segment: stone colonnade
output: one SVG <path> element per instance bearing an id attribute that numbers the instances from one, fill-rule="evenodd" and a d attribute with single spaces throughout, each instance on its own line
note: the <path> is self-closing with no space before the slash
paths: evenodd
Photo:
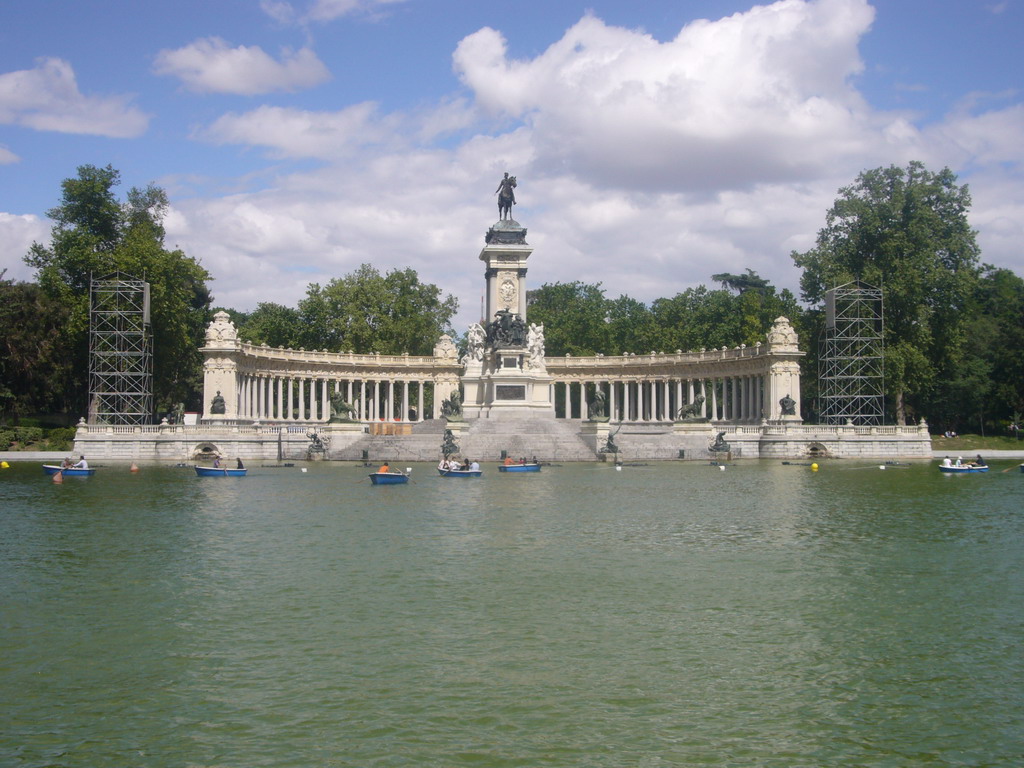
<path id="1" fill-rule="evenodd" d="M 302 374 L 262 372 L 238 374 L 237 418 L 245 420 L 294 422 L 327 421 L 331 416 L 331 399 L 338 393 L 355 409 L 350 418 L 361 421 L 422 421 L 425 417 L 425 403 L 429 394 L 434 395 L 435 382 L 430 378 L 404 378 L 384 377 L 353 378 L 356 374 L 326 371 L 319 374 Z M 435 395 L 428 402 L 440 402 Z"/>
<path id="2" fill-rule="evenodd" d="M 430 356 L 388 356 L 272 348 L 240 342 L 226 313 L 220 312 L 207 330 L 204 354 L 204 419 L 273 422 L 326 422 L 330 417 L 330 399 L 338 393 L 355 411 L 350 415 L 359 422 L 420 420 L 439 417 L 441 402 L 459 389 L 463 368 L 451 338 L 443 336 Z M 695 403 L 695 417 L 717 422 L 757 424 L 763 421 L 799 421 L 800 388 L 798 339 L 787 319 L 780 316 L 767 335 L 767 343 L 696 352 L 654 353 L 638 355 L 545 358 L 554 418 L 587 420 L 596 391 L 604 394 L 605 415 L 615 422 L 670 422 L 679 418 L 680 408 Z M 783 401 L 792 403 L 792 412 L 786 412 Z"/>
<path id="3" fill-rule="evenodd" d="M 698 378 L 668 374 L 633 378 L 625 374 L 623 378 L 612 376 L 605 378 L 568 378 L 555 381 L 551 386 L 556 418 L 586 420 L 591 417 L 590 406 L 597 389 L 604 393 L 607 414 L 612 421 L 642 422 L 675 421 L 681 408 L 702 399 L 696 407 L 696 417 L 738 423 L 757 423 L 769 417 L 772 407 L 767 398 L 768 389 L 766 373 L 706 378 Z"/>
<path id="4" fill-rule="evenodd" d="M 598 391 L 603 392 L 605 413 L 611 421 L 642 422 L 669 422 L 677 420 L 683 407 L 694 403 L 695 417 L 715 422 L 758 424 L 764 421 L 799 421 L 800 383 L 798 337 L 786 317 L 778 317 L 766 336 L 766 343 L 692 352 L 658 353 L 639 355 L 546 358 L 547 373 L 553 378 L 551 400 L 556 418 L 588 420 L 591 416 L 590 405 Z M 792 412 L 787 412 L 782 400 L 791 402 Z"/>
<path id="5" fill-rule="evenodd" d="M 366 355 L 274 348 L 241 342 L 227 314 L 220 311 L 208 328 L 204 348 L 204 420 L 279 422 L 327 422 L 331 417 L 331 399 L 339 394 L 355 411 L 348 415 L 356 421 L 417 421 L 439 416 L 440 403 L 457 389 L 461 370 L 454 344 L 448 336 L 441 336 L 432 356 L 387 355 Z"/>

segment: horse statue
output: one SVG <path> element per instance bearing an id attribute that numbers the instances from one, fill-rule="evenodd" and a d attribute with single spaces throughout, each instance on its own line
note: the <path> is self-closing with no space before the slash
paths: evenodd
<path id="1" fill-rule="evenodd" d="M 462 421 L 462 409 L 461 396 L 460 391 L 456 390 L 451 393 L 449 398 L 442 401 L 441 408 L 441 416 L 450 421 Z"/>
<path id="2" fill-rule="evenodd" d="M 355 420 L 356 409 L 346 401 L 340 392 L 335 392 L 330 399 L 331 411 L 329 423 L 347 423 Z"/>
<path id="3" fill-rule="evenodd" d="M 516 176 L 510 176 L 506 171 L 504 177 L 500 182 L 497 190 L 498 198 L 499 218 L 503 220 L 506 219 L 512 219 L 512 206 L 516 204 L 514 190 L 517 185 Z"/>
<path id="4" fill-rule="evenodd" d="M 691 418 L 700 418 L 705 400 L 704 395 L 698 395 L 692 403 L 685 405 L 678 410 L 676 420 L 679 421 Z"/>

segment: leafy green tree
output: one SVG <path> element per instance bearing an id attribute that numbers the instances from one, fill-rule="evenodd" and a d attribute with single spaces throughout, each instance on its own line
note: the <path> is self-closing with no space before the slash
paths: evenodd
<path id="1" fill-rule="evenodd" d="M 801 313 L 795 298 L 787 289 L 777 294 L 775 287 L 766 282 L 760 289 L 742 291 L 738 295 L 729 290 L 712 290 L 703 285 L 688 289 L 671 298 L 659 299 L 653 302 L 651 309 L 656 325 L 664 330 L 662 348 L 668 350 L 681 349 L 685 351 L 707 348 L 732 347 L 744 344 L 750 346 L 765 341 L 765 334 L 777 317 L 784 315 L 795 321 Z"/>
<path id="2" fill-rule="evenodd" d="M 571 283 L 544 284 L 538 289 L 529 291 L 527 296 L 528 310 L 527 319 L 529 323 L 544 323 L 545 353 L 550 356 L 574 355 L 583 356 L 606 352 L 609 348 L 609 331 L 607 322 L 609 306 L 600 283 L 592 285 L 576 281 Z"/>
<path id="3" fill-rule="evenodd" d="M 622 294 L 618 299 L 606 301 L 605 313 L 607 328 L 607 348 L 601 351 L 607 354 L 622 354 L 626 352 L 640 353 L 664 349 L 663 339 L 664 331 L 658 324 L 648 305 Z"/>
<path id="4" fill-rule="evenodd" d="M 979 270 L 979 250 L 966 217 L 971 201 L 967 186 L 957 186 L 957 177 L 947 168 L 933 174 L 919 162 L 912 162 L 905 168 L 894 166 L 862 172 L 853 185 L 841 189 L 812 250 L 792 254 L 795 264 L 804 270 L 801 280 L 802 299 L 813 304 L 821 304 L 828 290 L 858 279 L 884 289 L 886 386 L 899 422 L 905 424 L 911 409 L 922 410 L 936 381 L 956 371 L 964 359 L 969 319 L 965 311 L 975 291 Z"/>
<path id="5" fill-rule="evenodd" d="M 1014 413 L 1024 407 L 1024 326 L 1024 280 L 1008 270 L 986 266 L 967 312 L 971 319 L 969 331 L 971 342 L 965 348 L 961 365 L 936 381 L 931 395 L 930 414 L 934 414 L 933 422 L 942 430 L 951 429 L 961 432 L 992 432 L 1013 421 Z"/>
<path id="6" fill-rule="evenodd" d="M 438 286 L 420 282 L 414 269 L 392 270 L 383 276 L 370 264 L 364 264 L 355 271 L 322 287 L 318 284 L 311 284 L 304 299 L 299 302 L 298 311 L 301 323 L 303 347 L 365 353 L 430 355 L 441 333 L 452 333 L 451 322 L 458 307 L 458 301 L 450 295 L 444 296 Z"/>
<path id="7" fill-rule="evenodd" d="M 260 302 L 252 313 L 232 318 L 236 325 L 240 338 L 254 344 L 265 344 L 272 347 L 294 348 L 301 345 L 303 337 L 303 329 L 301 317 L 297 309 L 271 302 Z"/>
<path id="8" fill-rule="evenodd" d="M 69 342 L 71 364 L 83 374 L 76 379 L 72 401 L 79 414 L 85 412 L 87 395 L 89 295 L 90 280 L 119 272 L 150 282 L 151 318 L 154 341 L 154 396 L 156 411 L 168 411 L 181 401 L 193 407 L 198 405 L 201 387 L 201 356 L 198 350 L 202 345 L 205 326 L 209 319 L 210 294 L 205 283 L 212 278 L 199 263 L 179 250 L 165 250 L 163 220 L 169 203 L 165 191 L 152 185 L 129 190 L 125 203 L 119 202 L 113 190 L 121 181 L 117 170 L 86 165 L 78 167 L 78 177 L 63 181 L 61 203 L 47 213 L 54 223 L 49 246 L 34 242 L 24 261 L 37 270 L 37 280 L 47 296 L 68 309 L 64 332 Z"/>
<path id="9" fill-rule="evenodd" d="M 84 375 L 73 367 L 67 336 L 64 332 L 68 319 L 69 310 L 66 305 L 48 298 L 38 284 L 4 280 L 0 273 L 0 327 L 5 328 L 0 344 L 0 422 L 16 424 L 21 417 L 42 413 L 66 413 L 70 408 L 69 394 L 84 383 Z"/>
<path id="10" fill-rule="evenodd" d="M 720 283 L 724 289 L 734 290 L 739 293 L 743 293 L 747 291 L 764 291 L 770 286 L 769 281 L 761 277 L 751 269 L 747 268 L 745 274 L 720 273 L 711 276 L 713 280 Z"/>

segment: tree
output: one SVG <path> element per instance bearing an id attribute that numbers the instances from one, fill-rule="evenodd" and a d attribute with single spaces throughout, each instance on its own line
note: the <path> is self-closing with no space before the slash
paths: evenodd
<path id="1" fill-rule="evenodd" d="M 923 410 L 937 380 L 954 372 L 962 364 L 966 345 L 967 306 L 976 288 L 979 270 L 979 250 L 966 217 L 971 201 L 967 186 L 957 186 L 957 177 L 947 168 L 935 174 L 916 161 L 903 168 L 893 166 L 861 172 L 854 184 L 841 189 L 812 250 L 791 254 L 796 265 L 804 270 L 801 280 L 802 299 L 820 305 L 829 289 L 858 279 L 884 289 L 886 387 L 899 422 L 905 423 L 911 409 Z"/>
<path id="2" fill-rule="evenodd" d="M 67 398 L 84 379 L 72 365 L 72 358 L 63 329 L 67 325 L 68 309 L 64 304 L 49 299 L 37 284 L 4 280 L 0 273 L 0 327 L 5 328 L 0 344 L 0 418 L 4 423 L 15 422 L 29 414 L 67 412 L 70 405 Z"/>
<path id="3" fill-rule="evenodd" d="M 765 291 L 769 286 L 769 282 L 747 267 L 745 274 L 741 274 L 721 273 L 712 275 L 712 279 L 717 282 L 721 283 L 722 287 L 726 289 L 734 290 L 738 293 L 743 293 L 747 291 Z"/>
<path id="4" fill-rule="evenodd" d="M 297 309 L 271 302 L 261 302 L 253 312 L 246 315 L 237 315 L 232 318 L 236 325 L 240 338 L 254 344 L 265 344 L 272 347 L 291 348 L 301 346 L 303 335 L 302 320 Z"/>
<path id="5" fill-rule="evenodd" d="M 553 356 L 572 355 L 583 356 L 606 352 L 609 347 L 609 330 L 606 322 L 609 307 L 600 284 L 587 284 L 576 281 L 571 283 L 545 284 L 527 294 L 528 314 L 527 320 L 531 323 L 543 323 L 544 329 L 546 354 Z"/>
<path id="6" fill-rule="evenodd" d="M 389 271 L 384 277 L 369 264 L 363 264 L 355 271 L 322 287 L 318 284 L 309 284 L 306 297 L 299 302 L 298 311 L 302 328 L 302 342 L 305 347 L 365 353 L 430 355 L 441 333 L 452 333 L 451 321 L 458 307 L 458 301 L 450 295 L 442 297 L 442 292 L 436 285 L 421 283 L 415 271 L 411 269 Z"/>
<path id="7" fill-rule="evenodd" d="M 165 192 L 158 187 L 131 188 L 124 203 L 118 201 L 113 189 L 120 183 L 120 173 L 114 169 L 85 165 L 78 167 L 78 177 L 63 181 L 61 203 L 47 213 L 54 222 L 49 246 L 34 242 L 24 261 L 37 270 L 36 277 L 46 296 L 69 309 L 63 333 L 69 341 L 71 362 L 77 373 L 71 407 L 85 413 L 87 394 L 89 298 L 90 281 L 119 271 L 150 282 L 151 319 L 154 342 L 154 399 L 157 412 L 170 410 L 179 401 L 197 407 L 201 388 L 201 356 L 198 352 L 209 317 L 210 295 L 205 283 L 212 278 L 199 263 L 179 250 L 165 250 L 163 220 L 169 203 Z"/>

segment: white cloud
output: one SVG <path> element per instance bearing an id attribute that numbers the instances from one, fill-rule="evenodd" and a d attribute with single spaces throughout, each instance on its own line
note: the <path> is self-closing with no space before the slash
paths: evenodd
<path id="1" fill-rule="evenodd" d="M 22 261 L 33 242 L 49 243 L 50 223 L 45 219 L 32 215 L 18 215 L 0 212 L 0 271 L 6 268 L 5 280 L 32 280 L 33 270 Z"/>
<path id="2" fill-rule="evenodd" d="M 39 130 L 76 134 L 88 134 L 119 138 L 133 138 L 144 133 L 148 125 L 149 117 L 130 104 L 130 96 L 88 96 L 79 91 L 74 72 L 69 62 L 56 58 L 38 59 L 36 68 L 0 74 L 0 123 L 20 125 Z"/>
<path id="3" fill-rule="evenodd" d="M 19 157 L 4 146 L 0 145 L 0 165 L 16 163 L 20 161 Z"/>
<path id="4" fill-rule="evenodd" d="M 461 299 L 459 327 L 477 319 L 482 281 L 476 260 L 487 228 L 497 219 L 494 188 L 504 170 L 520 177 L 516 218 L 529 228 L 531 286 L 558 281 L 602 282 L 609 296 L 626 293 L 645 302 L 710 281 L 710 274 L 754 269 L 778 286 L 796 290 L 799 275 L 788 254 L 811 247 L 838 190 L 864 169 L 918 159 L 959 170 L 975 196 L 972 224 L 981 227 L 985 261 L 1024 268 L 1019 248 L 1024 197 L 1021 175 L 1022 106 L 1005 93 L 996 107 L 980 99 L 968 100 L 937 125 L 921 125 L 919 116 L 876 111 L 855 87 L 862 66 L 857 45 L 872 24 L 873 10 L 862 0 L 785 0 L 725 18 L 692 23 L 666 42 L 586 16 L 543 52 L 527 60 L 511 60 L 500 33 L 486 28 L 463 39 L 453 60 L 469 96 L 450 98 L 421 112 L 384 114 L 370 102 L 329 113 L 265 107 L 220 118 L 199 135 L 216 143 L 263 147 L 275 158 L 319 159 L 322 166 L 282 176 L 258 193 L 178 201 L 175 217 L 168 217 L 168 236 L 213 270 L 218 302 L 244 309 L 266 300 L 295 305 L 309 283 L 341 276 L 366 261 L 383 270 L 408 267 Z"/>
<path id="5" fill-rule="evenodd" d="M 313 22 L 329 22 L 341 17 L 358 13 L 376 13 L 390 5 L 406 2 L 408 0 L 311 0 L 305 11 L 299 12 L 293 3 L 282 0 L 261 0 L 261 8 L 266 14 L 279 23 L 290 24 L 298 20 L 304 23 Z"/>
<path id="6" fill-rule="evenodd" d="M 199 137 L 220 144 L 237 144 L 268 147 L 276 157 L 305 158 L 338 158 L 348 156 L 357 149 L 387 140 L 394 133 L 395 118 L 381 120 L 377 114 L 376 105 L 364 102 L 336 112 L 314 112 L 288 108 L 264 106 L 243 114 L 229 113 L 219 118 L 208 128 L 198 133 Z"/>
<path id="7" fill-rule="evenodd" d="M 453 56 L 456 70 L 484 109 L 524 121 L 535 130 L 539 159 L 599 183 L 641 188 L 704 189 L 761 181 L 812 179 L 823 167 L 871 152 L 871 136 L 886 122 L 899 118 L 872 113 L 850 80 L 863 69 L 856 44 L 872 23 L 873 11 L 865 0 L 824 0 L 814 3 L 785 0 L 715 22 L 699 21 L 684 27 L 674 40 L 662 43 L 636 31 L 608 26 L 595 17 L 586 16 L 543 53 L 530 61 L 509 60 L 504 39 L 494 30 L 484 29 L 463 39 Z"/>
<path id="8" fill-rule="evenodd" d="M 242 95 L 254 95 L 280 91 L 294 91 L 315 86 L 330 79 L 330 72 L 311 49 L 303 48 L 297 51 L 282 50 L 281 61 L 276 61 L 258 46 L 232 46 L 219 37 L 202 38 L 180 49 L 160 51 L 155 58 L 154 71 L 160 75 L 169 75 L 179 78 L 188 89 L 202 93 L 228 93 Z"/>

